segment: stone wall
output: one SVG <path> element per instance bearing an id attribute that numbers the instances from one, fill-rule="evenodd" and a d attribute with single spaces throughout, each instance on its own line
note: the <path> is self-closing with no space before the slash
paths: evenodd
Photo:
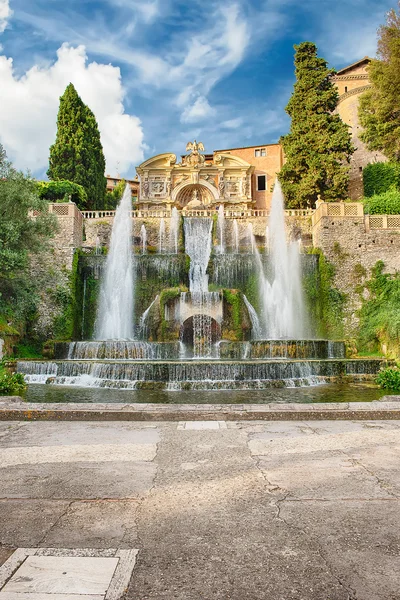
<path id="1" fill-rule="evenodd" d="M 384 262 L 386 272 L 393 273 L 400 270 L 400 217 L 394 217 L 388 222 L 382 219 L 382 225 L 398 224 L 398 227 L 387 228 L 370 227 L 372 218 L 363 214 L 363 205 L 358 203 L 348 204 L 333 203 L 329 204 L 321 203 L 314 214 L 312 231 L 314 247 L 320 248 L 324 253 L 326 257 L 336 268 L 335 285 L 342 292 L 348 295 L 346 310 L 347 327 L 351 333 L 357 325 L 356 311 L 360 308 L 360 298 L 355 290 L 356 286 L 370 278 L 372 267 L 380 260 Z M 337 212 L 343 213 L 346 207 L 354 208 L 354 215 L 337 214 Z"/>
<path id="2" fill-rule="evenodd" d="M 97 239 L 101 247 L 109 247 L 113 218 L 109 216 L 101 218 L 86 218 L 84 222 L 85 238 L 83 245 L 89 248 L 95 248 Z M 133 218 L 133 231 L 134 245 L 139 249 L 142 243 L 141 236 L 141 227 L 145 225 L 147 237 L 147 245 L 155 251 L 159 246 L 160 218 Z M 249 217 L 237 219 L 240 246 L 245 247 L 249 245 L 249 224 L 251 224 L 257 243 L 264 245 L 268 217 Z M 291 210 L 292 215 L 286 215 L 286 221 L 290 238 L 295 239 L 302 238 L 303 246 L 311 246 L 312 234 L 311 215 L 302 216 Z M 233 246 L 234 235 L 233 228 L 234 219 L 226 218 L 225 223 L 225 245 Z M 170 244 L 170 220 L 167 216 L 165 220 L 166 244 Z M 182 235 L 179 240 L 182 244 Z"/>
<path id="3" fill-rule="evenodd" d="M 70 270 L 72 266 L 72 262 L 75 249 L 82 247 L 83 237 L 83 219 L 82 214 L 75 203 L 55 203 L 49 205 L 49 211 L 57 216 L 57 219 L 59 228 L 57 233 L 53 240 L 53 245 L 55 254 L 58 259 L 60 265 L 64 266 Z"/>

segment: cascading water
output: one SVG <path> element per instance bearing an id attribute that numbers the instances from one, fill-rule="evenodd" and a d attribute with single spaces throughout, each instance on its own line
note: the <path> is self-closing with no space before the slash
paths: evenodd
<path id="1" fill-rule="evenodd" d="M 222 204 L 219 206 L 218 213 L 217 223 L 219 244 L 218 249 L 219 254 L 224 254 L 225 252 L 225 224 L 224 207 Z"/>
<path id="2" fill-rule="evenodd" d="M 128 184 L 115 214 L 110 243 L 110 247 L 100 288 L 99 304 L 95 327 L 95 339 L 100 340 L 120 339 L 133 339 L 134 286 L 132 240 L 132 220 L 131 213 L 132 207 L 131 190 Z"/>
<path id="3" fill-rule="evenodd" d="M 142 254 L 146 254 L 147 252 L 147 233 L 145 225 L 143 224 L 141 227 L 140 233 L 142 250 Z"/>
<path id="4" fill-rule="evenodd" d="M 159 253 L 162 254 L 165 250 L 165 242 L 166 232 L 165 221 L 163 217 L 160 222 L 159 233 Z"/>
<path id="5" fill-rule="evenodd" d="M 248 301 L 247 297 L 243 293 L 243 299 L 249 314 L 252 326 L 252 339 L 261 339 L 262 334 L 262 330 L 258 315 L 255 309 L 252 304 Z"/>
<path id="6" fill-rule="evenodd" d="M 301 280 L 301 267 L 298 241 L 288 243 L 286 237 L 284 207 L 282 191 L 278 179 L 274 187 L 269 224 L 269 240 L 270 272 L 267 276 L 253 236 L 253 246 L 257 261 L 260 309 L 260 319 L 263 339 L 282 339 L 286 338 L 297 339 L 304 338 L 306 318 L 302 293 Z"/>
<path id="7" fill-rule="evenodd" d="M 256 245 L 253 230 L 253 226 L 251 222 L 249 222 L 247 228 L 247 232 L 248 240 L 250 251 L 253 255 L 255 253 L 256 249 Z"/>
<path id="8" fill-rule="evenodd" d="M 185 250 L 190 258 L 189 281 L 190 297 L 193 313 L 193 352 L 194 358 L 212 358 L 212 318 L 210 314 L 215 298 L 215 293 L 208 292 L 208 280 L 207 269 L 211 253 L 212 241 L 212 220 L 205 218 L 186 218 L 184 222 L 185 240 Z M 187 302 L 187 294 L 181 294 L 181 302 Z"/>
<path id="9" fill-rule="evenodd" d="M 170 223 L 170 248 L 171 252 L 177 254 L 178 252 L 179 225 L 179 214 L 177 208 L 173 207 L 171 214 Z"/>
<path id="10" fill-rule="evenodd" d="M 140 335 L 142 339 L 144 339 L 146 335 L 147 321 L 148 316 L 151 310 L 154 305 L 159 299 L 159 295 L 157 295 L 148 307 L 141 316 L 139 321 Z"/>
<path id="11" fill-rule="evenodd" d="M 189 281 L 189 288 L 191 293 L 204 292 L 208 292 L 208 276 L 206 272 L 210 258 L 212 243 L 212 223 L 211 219 L 205 218 L 184 218 L 185 244 L 185 251 L 190 258 Z"/>

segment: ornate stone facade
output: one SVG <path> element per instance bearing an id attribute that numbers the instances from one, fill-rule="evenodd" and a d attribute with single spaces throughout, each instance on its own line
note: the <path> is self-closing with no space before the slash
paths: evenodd
<path id="1" fill-rule="evenodd" d="M 233 205 L 237 208 L 251 208 L 254 204 L 251 191 L 251 177 L 255 167 L 238 156 L 226 153 L 217 153 L 213 155 L 205 155 L 201 153 L 204 149 L 204 144 L 195 140 L 187 144 L 186 149 L 189 153 L 178 164 L 176 155 L 169 153 L 161 154 L 151 158 L 136 168 L 141 180 L 138 202 L 141 209 L 175 207 L 182 211 L 199 208 L 216 208 L 220 205 Z"/>

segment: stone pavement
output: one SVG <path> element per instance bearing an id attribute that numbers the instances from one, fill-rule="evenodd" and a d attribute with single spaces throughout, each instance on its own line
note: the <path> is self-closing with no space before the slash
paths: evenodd
<path id="1" fill-rule="evenodd" d="M 293 420 L 352 419 L 400 419 L 400 396 L 383 396 L 381 400 L 372 402 L 295 403 L 226 404 L 210 404 L 112 403 L 28 403 L 17 397 L 0 397 L 0 420 L 54 420 L 83 421 L 87 420 L 114 421 L 160 421 L 207 420 L 268 420 L 272 421 Z"/>
<path id="2" fill-rule="evenodd" d="M 126 594 L 127 600 L 165 599 L 172 600 L 400 600 L 400 420 L 323 421 L 218 421 L 179 422 L 100 422 L 0 421 L 0 564 L 5 562 L 16 548 L 105 549 L 138 549 L 136 564 Z"/>

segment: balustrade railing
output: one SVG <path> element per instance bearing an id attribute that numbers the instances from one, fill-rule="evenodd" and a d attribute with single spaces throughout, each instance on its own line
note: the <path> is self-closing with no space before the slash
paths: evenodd
<path id="1" fill-rule="evenodd" d="M 243 218 L 268 217 L 270 211 L 263 209 L 236 209 L 232 208 L 225 211 L 225 218 L 239 219 Z M 167 218 L 171 217 L 171 211 L 164 210 L 150 209 L 144 210 L 131 210 L 131 217 L 142 219 L 155 218 Z M 83 218 L 88 219 L 95 219 L 114 218 L 115 214 L 114 210 L 95 210 L 91 211 L 82 211 Z M 184 216 L 191 217 L 211 217 L 219 212 L 214 209 L 196 209 L 180 211 L 178 212 Z M 286 216 L 305 217 L 309 217 L 315 212 L 311 209 L 289 209 L 285 211 Z"/>

